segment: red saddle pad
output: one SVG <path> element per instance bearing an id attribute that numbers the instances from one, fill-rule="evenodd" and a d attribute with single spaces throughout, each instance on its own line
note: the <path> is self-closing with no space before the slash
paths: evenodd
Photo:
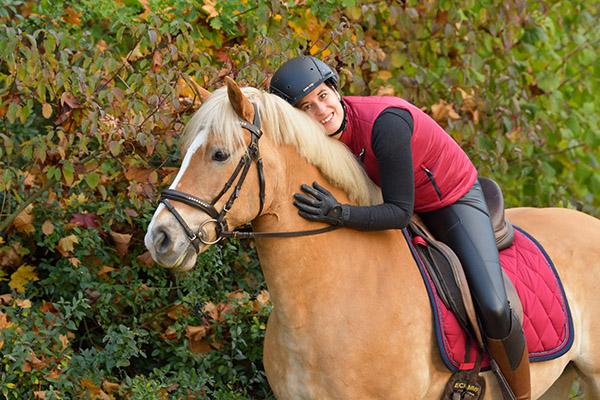
<path id="1" fill-rule="evenodd" d="M 559 357 L 569 350 L 573 342 L 573 326 L 569 306 L 557 272 L 551 260 L 540 244 L 522 229 L 515 226 L 515 241 L 510 247 L 500 252 L 501 265 L 514 285 L 522 302 L 524 313 L 523 327 L 526 337 L 531 362 L 550 360 Z M 452 371 L 474 368 L 472 363 L 465 363 L 465 356 L 467 335 L 462 329 L 455 316 L 441 301 L 431 280 L 405 232 L 405 236 L 411 247 L 427 288 L 433 312 L 439 351 L 446 366 Z M 469 361 L 475 362 L 477 345 L 471 340 Z M 485 353 L 482 363 L 482 369 L 489 369 L 489 359 Z"/>

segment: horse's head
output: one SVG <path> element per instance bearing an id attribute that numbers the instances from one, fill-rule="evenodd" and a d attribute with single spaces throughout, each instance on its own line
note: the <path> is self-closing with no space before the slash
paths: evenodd
<path id="1" fill-rule="evenodd" d="M 179 172 L 169 189 L 164 191 L 145 238 L 145 243 L 155 261 L 166 267 L 187 270 L 193 267 L 198 253 L 219 240 L 226 231 L 255 220 L 267 212 L 278 222 L 289 221 L 292 228 L 299 228 L 301 224 L 311 224 L 298 216 L 292 204 L 292 195 L 302 184 L 317 180 L 338 191 L 341 200 L 361 204 L 372 204 L 380 201 L 380 194 L 355 158 L 340 141 L 327 137 L 322 127 L 303 112 L 292 107 L 279 97 L 250 87 L 240 88 L 233 80 L 226 78 L 227 85 L 210 94 L 186 126 L 183 134 L 182 147 L 183 161 Z"/>
<path id="2" fill-rule="evenodd" d="M 262 133 L 260 129 L 260 118 L 256 107 L 232 79 L 227 79 L 227 86 L 212 93 L 205 92 L 202 106 L 189 122 L 184 132 L 182 147 L 183 161 L 179 172 L 169 189 L 162 194 L 161 202 L 149 226 L 145 239 L 146 246 L 155 260 L 166 267 L 187 270 L 193 267 L 197 253 L 219 240 L 223 231 L 250 221 L 261 213 L 264 203 L 264 178 L 262 170 L 262 160 L 258 151 L 258 141 Z M 257 95 L 258 89 L 247 88 L 252 94 Z"/>

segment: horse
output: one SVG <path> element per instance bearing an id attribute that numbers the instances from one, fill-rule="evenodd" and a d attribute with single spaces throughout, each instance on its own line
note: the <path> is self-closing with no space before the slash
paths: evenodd
<path id="1" fill-rule="evenodd" d="M 251 224 L 260 263 L 273 304 L 266 331 L 263 358 L 267 379 L 277 399 L 440 399 L 451 372 L 444 366 L 436 346 L 431 307 L 421 275 L 401 230 L 366 232 L 334 227 L 301 219 L 291 201 L 301 184 L 316 181 L 327 187 L 341 203 L 367 205 L 382 202 L 379 190 L 368 178 L 360 164 L 341 142 L 327 137 L 318 123 L 276 96 L 256 88 L 239 86 L 229 78 L 225 86 L 210 93 L 202 91 L 203 103 L 183 129 L 181 145 L 183 160 L 178 174 L 155 211 L 145 237 L 145 244 L 156 263 L 182 272 L 193 268 L 198 254 L 224 237 L 237 236 L 230 228 Z M 516 208 L 505 211 L 508 219 L 535 237 L 554 261 L 570 305 L 575 334 L 572 348 L 559 358 L 531 364 L 532 399 L 567 399 L 575 375 L 585 380 L 587 398 L 600 400 L 600 291 L 595 279 L 600 273 L 600 221 L 590 215 L 564 208 Z M 499 385 L 491 372 L 481 372 L 487 383 L 485 399 L 502 399 Z"/>

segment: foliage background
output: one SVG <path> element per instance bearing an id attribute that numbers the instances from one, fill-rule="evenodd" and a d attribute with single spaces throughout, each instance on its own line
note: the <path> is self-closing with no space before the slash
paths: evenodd
<path id="1" fill-rule="evenodd" d="M 182 277 L 154 266 L 143 247 L 143 236 L 154 209 L 157 195 L 173 177 L 179 162 L 176 136 L 198 104 L 194 89 L 198 84 L 212 90 L 221 85 L 224 75 L 266 89 L 271 74 L 286 58 L 311 53 L 327 60 L 339 73 L 343 93 L 398 95 L 418 105 L 435 118 L 468 152 L 482 175 L 493 176 L 503 187 L 508 205 L 573 207 L 600 216 L 600 171 L 598 167 L 600 136 L 600 34 L 598 1 L 461 0 L 457 1 L 279 0 L 200 0 L 38 1 L 0 0 L 0 364 L 0 396 L 7 399 L 110 398 L 115 399 L 272 398 L 261 365 L 261 347 L 270 303 L 252 243 L 224 242 L 202 256 L 196 271 Z"/>

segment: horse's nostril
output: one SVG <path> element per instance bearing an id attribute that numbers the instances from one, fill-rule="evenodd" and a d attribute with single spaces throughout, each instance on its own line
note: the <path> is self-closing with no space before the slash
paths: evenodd
<path id="1" fill-rule="evenodd" d="M 170 237 L 166 231 L 162 229 L 158 229 L 154 241 L 154 245 L 156 250 L 158 254 L 163 254 L 169 251 L 172 245 Z"/>

